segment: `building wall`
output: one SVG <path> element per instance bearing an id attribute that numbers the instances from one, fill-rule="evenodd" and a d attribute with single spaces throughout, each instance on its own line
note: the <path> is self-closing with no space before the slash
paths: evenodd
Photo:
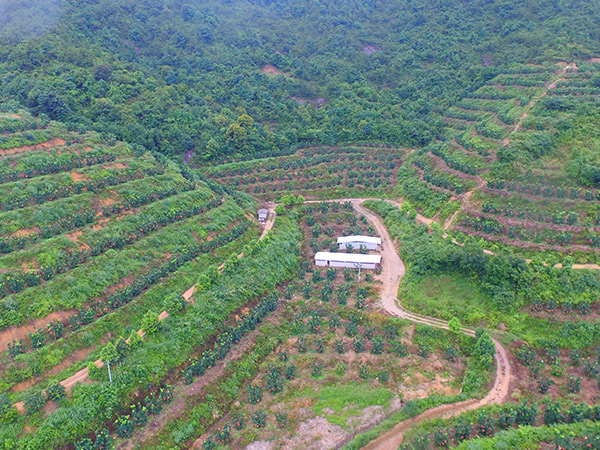
<path id="1" fill-rule="evenodd" d="M 329 261 L 329 266 L 327 260 L 315 260 L 316 266 L 325 267 L 329 267 L 352 268 L 356 268 L 355 264 L 350 262 L 333 261 Z M 377 263 L 363 263 L 361 269 L 377 269 Z"/>
<path id="2" fill-rule="evenodd" d="M 344 250 L 346 250 L 346 246 L 350 244 L 352 245 L 354 250 L 359 250 L 361 246 L 361 245 L 370 250 L 377 250 L 379 246 L 377 245 L 379 244 L 360 242 L 353 242 L 349 243 L 341 243 L 337 245 L 339 245 L 339 249 Z"/>

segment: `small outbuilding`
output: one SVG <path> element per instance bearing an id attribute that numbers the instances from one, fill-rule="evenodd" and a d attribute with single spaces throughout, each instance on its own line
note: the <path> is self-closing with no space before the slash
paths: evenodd
<path id="1" fill-rule="evenodd" d="M 348 236 L 338 237 L 337 242 L 340 250 L 346 250 L 350 244 L 354 250 L 359 250 L 361 246 L 369 250 L 378 250 L 381 244 L 381 238 L 377 237 L 367 236 Z"/>
<path id="2" fill-rule="evenodd" d="M 315 266 L 351 268 L 372 269 L 376 269 L 381 263 L 381 255 L 372 255 L 353 253 L 343 253 L 321 252 L 315 254 Z"/>
<path id="3" fill-rule="evenodd" d="M 266 209 L 261 209 L 259 210 L 258 211 L 258 219 L 260 223 L 265 223 L 268 217 L 268 213 L 270 212 Z"/>

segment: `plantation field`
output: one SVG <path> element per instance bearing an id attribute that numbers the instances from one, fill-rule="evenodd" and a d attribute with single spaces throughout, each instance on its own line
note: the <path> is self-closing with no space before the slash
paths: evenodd
<path id="1" fill-rule="evenodd" d="M 60 124 L 23 113 L 0 113 L 0 380 L 0 446 L 22 449 L 71 448 L 169 449 L 176 448 L 359 448 L 382 433 L 392 433 L 394 423 L 426 414 L 404 438 L 405 448 L 468 447 L 512 438 L 516 425 L 529 426 L 542 442 L 559 445 L 553 426 L 568 421 L 576 446 L 598 414 L 592 406 L 600 402 L 598 271 L 572 270 L 571 263 L 596 263 L 600 246 L 600 188 L 592 126 L 596 112 L 572 99 L 592 105 L 600 64 L 583 63 L 576 70 L 562 66 L 516 66 L 491 78 L 449 108 L 443 118 L 447 128 L 437 141 L 417 150 L 374 144 L 307 147 L 282 157 L 224 160 L 215 166 L 192 167 L 100 134 L 69 131 Z M 335 269 L 315 268 L 313 258 L 317 251 L 338 251 L 337 236 L 385 234 L 388 228 L 395 266 L 378 270 Z M 461 415 L 455 418 L 429 420 L 441 405 Z M 254 218 L 259 207 L 268 207 L 271 217 L 263 226 Z"/>
<path id="2" fill-rule="evenodd" d="M 283 290 L 284 311 L 265 327 L 263 333 L 269 333 L 275 341 L 271 350 L 260 360 L 255 360 L 258 369 L 239 392 L 241 398 L 232 411 L 225 414 L 195 443 L 209 449 L 213 443 L 241 449 L 249 445 L 261 445 L 267 442 L 287 448 L 321 448 L 324 441 L 331 449 L 350 439 L 359 430 L 375 425 L 391 414 L 413 408 L 423 402 L 442 403 L 481 394 L 486 386 L 485 377 L 476 376 L 477 382 L 473 382 L 470 365 L 473 356 L 475 340 L 425 326 L 417 326 L 380 314 L 376 295 L 381 286 L 377 272 L 363 270 L 360 282 L 354 269 L 323 269 L 314 267 L 313 256 L 316 251 L 333 251 L 336 236 L 358 233 L 374 234 L 373 226 L 347 202 L 313 203 L 302 206 L 296 212 L 303 237 L 301 246 L 302 264 L 296 280 Z M 223 390 L 229 384 L 223 380 Z"/>
<path id="3" fill-rule="evenodd" d="M 593 263 L 597 261 L 600 242 L 598 181 L 600 172 L 597 163 L 596 113 L 592 105 L 596 80 L 600 71 L 600 64 L 589 62 L 529 67 L 521 71 L 518 67 L 494 77 L 446 111 L 444 118 L 447 126 L 445 139 L 410 154 L 398 174 L 397 195 L 409 200 L 427 217 L 445 218 L 444 228 L 453 230 L 454 236 L 462 241 L 465 234 L 490 242 L 488 248 L 499 245 L 529 256 L 540 251 L 550 254 L 569 254 L 581 263 Z"/>
<path id="4" fill-rule="evenodd" d="M 244 270 L 245 276 L 252 276 L 256 289 L 234 294 L 230 287 L 235 281 L 232 271 L 240 262 L 237 253 L 256 254 L 249 263 L 256 268 L 268 264 L 259 254 L 269 251 L 258 245 L 259 227 L 247 212 L 254 214 L 254 202 L 247 197 L 226 195 L 218 184 L 202 182 L 186 169 L 156 153 L 140 152 L 124 144 L 94 134 L 56 133 L 59 126 L 19 114 L 1 116 L 3 148 L 19 149 L 0 157 L 0 311 L 0 439 L 6 448 L 31 448 L 53 448 L 73 443 L 89 434 L 98 449 L 114 430 L 114 421 L 138 399 L 155 414 L 172 400 L 173 388 L 168 385 L 189 357 L 206 348 L 234 311 L 249 305 L 269 287 L 288 277 L 294 264 L 293 253 L 284 241 L 277 268 L 262 279 Z M 21 146 L 22 137 L 33 142 L 37 134 L 50 144 Z M 196 297 L 186 301 L 181 295 L 196 284 Z M 114 384 L 109 383 L 106 362 L 111 362 Z M 227 289 L 229 301 L 224 305 L 221 289 Z"/>
<path id="5" fill-rule="evenodd" d="M 301 194 L 308 198 L 327 196 L 331 197 L 375 195 L 390 191 L 396 185 L 396 174 L 408 150 L 381 145 L 377 146 L 317 147 L 300 150 L 294 155 L 278 158 L 272 158 L 243 162 L 232 162 L 201 169 L 201 173 L 207 177 L 234 189 L 242 191 L 264 200 L 273 200 L 285 193 Z"/>

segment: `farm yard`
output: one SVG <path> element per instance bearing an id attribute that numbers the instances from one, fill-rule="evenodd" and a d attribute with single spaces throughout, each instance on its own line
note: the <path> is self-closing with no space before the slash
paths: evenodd
<path id="1" fill-rule="evenodd" d="M 520 426 L 541 434 L 537 442 L 559 443 L 556 434 L 566 421 L 576 446 L 598 418 L 600 340 L 597 272 L 573 270 L 572 263 L 595 263 L 600 242 L 600 198 L 597 187 L 585 181 L 592 169 L 562 153 L 559 120 L 587 121 L 557 97 L 590 95 L 597 66 L 581 64 L 577 73 L 553 66 L 521 66 L 496 76 L 448 110 L 446 137 L 417 151 L 376 144 L 305 147 L 288 156 L 254 159 L 225 160 L 215 166 L 191 167 L 93 132 L 78 133 L 22 112 L 0 114 L 2 153 L 0 162 L 0 346 L 0 435 L 6 448 L 146 449 L 383 448 L 380 443 L 388 436 L 404 448 L 468 448 L 469 442 L 501 441 Z M 384 262 L 374 270 L 349 268 L 315 267 L 316 252 L 381 254 Z M 392 235 L 380 250 L 340 249 L 338 236 L 383 236 L 382 226 Z M 403 258 L 390 271 L 389 249 Z M 270 219 L 258 223 L 257 209 L 268 208 Z M 558 175 L 557 164 L 569 164 L 574 170 Z M 556 150 L 539 150 L 552 141 Z"/>
<path id="2" fill-rule="evenodd" d="M 182 444 L 197 435 L 194 446 L 205 448 L 216 446 L 239 448 L 256 445 L 276 445 L 282 448 L 321 448 L 324 441 L 329 448 L 337 448 L 352 439 L 355 434 L 382 421 L 386 416 L 480 395 L 487 386 L 473 383 L 469 372 L 479 373 L 469 361 L 479 358 L 473 355 L 475 339 L 388 317 L 380 312 L 376 294 L 382 284 L 376 271 L 364 271 L 359 283 L 355 269 L 314 268 L 314 251 L 331 248 L 330 236 L 361 232 L 373 233 L 372 224 L 355 211 L 351 203 L 334 201 L 325 203 L 310 203 L 288 211 L 286 215 L 298 218 L 302 237 L 300 268 L 294 281 L 279 288 L 270 300 L 282 304 L 257 332 L 256 340 L 242 342 L 250 347 L 245 356 L 236 361 L 228 361 L 214 385 L 198 384 L 199 390 L 194 393 L 210 404 L 189 398 L 186 404 L 187 412 L 177 424 L 150 439 L 141 448 Z M 189 386 L 196 385 L 195 371 L 205 377 L 211 375 L 203 359 L 193 361 L 186 378 Z M 225 410 L 223 404 L 232 405 L 231 409 Z"/>

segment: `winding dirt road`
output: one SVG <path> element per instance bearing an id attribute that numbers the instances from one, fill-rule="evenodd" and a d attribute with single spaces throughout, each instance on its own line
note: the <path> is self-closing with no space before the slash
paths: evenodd
<path id="1" fill-rule="evenodd" d="M 447 321 L 414 313 L 406 309 L 397 301 L 399 286 L 402 279 L 406 272 L 406 268 L 395 247 L 387 229 L 379 216 L 364 208 L 361 204 L 367 199 L 363 198 L 354 199 L 353 198 L 333 199 L 327 201 L 351 202 L 355 210 L 366 217 L 375 227 L 382 240 L 381 252 L 382 256 L 382 273 L 381 277 L 382 285 L 380 302 L 383 309 L 391 315 L 417 323 L 444 329 L 448 329 Z M 508 397 L 511 374 L 511 370 L 507 351 L 497 340 L 492 338 L 496 349 L 496 376 L 493 387 L 482 400 L 473 399 L 456 403 L 444 405 L 428 410 L 415 417 L 397 424 L 389 431 L 362 448 L 369 450 L 397 450 L 402 441 L 404 432 L 423 420 L 437 418 L 446 418 L 458 415 L 466 411 L 479 408 L 486 405 L 501 403 Z M 462 328 L 463 333 L 470 336 L 475 336 L 475 331 L 467 328 Z M 388 199 L 388 203 L 399 206 L 398 202 Z M 306 203 L 318 203 L 321 201 L 310 201 Z M 422 219 L 416 218 L 423 223 L 428 223 Z"/>
<path id="2" fill-rule="evenodd" d="M 507 352 L 497 340 L 493 339 L 496 350 L 496 377 L 493 387 L 482 400 L 471 400 L 437 407 L 427 411 L 411 419 L 399 423 L 392 429 L 363 448 L 370 450 L 397 450 L 403 438 L 403 433 L 422 420 L 440 417 L 451 417 L 482 406 L 497 403 L 502 403 L 509 393 L 509 385 L 511 374 L 510 365 Z M 400 282 L 406 271 L 405 265 L 401 259 L 386 228 L 379 217 L 362 207 L 363 199 L 350 200 L 357 212 L 361 213 L 371 221 L 382 239 L 382 276 L 381 305 L 385 311 L 392 315 L 418 323 L 448 330 L 448 325 L 446 321 L 414 313 L 405 309 L 396 301 Z M 471 336 L 475 335 L 475 331 L 464 327 L 461 332 Z"/>

